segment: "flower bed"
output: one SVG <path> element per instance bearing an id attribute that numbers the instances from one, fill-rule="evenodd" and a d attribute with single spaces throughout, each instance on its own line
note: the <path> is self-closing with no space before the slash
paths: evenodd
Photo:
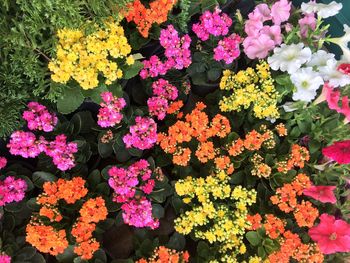
<path id="1" fill-rule="evenodd" d="M 271 262 L 347 262 L 350 257 L 349 177 L 350 151 L 349 123 L 350 119 L 350 73 L 349 26 L 345 25 L 343 37 L 333 38 L 326 32 L 329 26 L 324 19 L 337 14 L 343 5 L 334 1 L 328 5 L 309 2 L 296 9 L 288 0 L 266 1 L 259 3 L 244 1 L 226 1 L 154 0 L 150 2 L 135 0 L 107 11 L 113 16 L 90 21 L 78 27 L 57 27 L 57 34 L 51 36 L 55 52 L 42 68 L 51 73 L 46 80 L 58 89 L 54 98 L 35 96 L 21 113 L 23 128 L 12 131 L 1 151 L 0 164 L 0 262 L 113 262 L 245 262 L 250 263 Z M 343 50 L 341 59 L 324 49 L 325 43 L 335 43 Z"/>

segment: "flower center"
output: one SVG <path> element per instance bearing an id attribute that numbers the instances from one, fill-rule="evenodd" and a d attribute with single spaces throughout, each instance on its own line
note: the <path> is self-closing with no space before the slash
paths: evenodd
<path id="1" fill-rule="evenodd" d="M 302 87 L 306 89 L 306 87 L 307 89 L 309 85 L 308 81 L 303 81 L 301 84 Z"/>
<path id="2" fill-rule="evenodd" d="M 336 233 L 332 233 L 329 238 L 331 241 L 332 239 L 332 241 L 337 239 L 337 234 Z"/>

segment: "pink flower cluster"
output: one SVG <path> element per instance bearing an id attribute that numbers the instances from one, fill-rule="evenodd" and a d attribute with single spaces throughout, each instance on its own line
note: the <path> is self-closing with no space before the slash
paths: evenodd
<path id="1" fill-rule="evenodd" d="M 159 120 L 163 120 L 165 118 L 167 110 L 169 106 L 168 102 L 170 101 L 174 101 L 178 96 L 178 92 L 177 88 L 169 83 L 168 81 L 161 78 L 153 83 L 152 85 L 153 93 L 158 96 L 156 96 L 149 98 L 147 102 L 148 107 L 150 115 L 152 116 L 156 116 Z"/>
<path id="2" fill-rule="evenodd" d="M 241 40 L 240 36 L 236 34 L 233 34 L 219 41 L 218 45 L 214 50 L 214 59 L 217 61 L 224 60 L 226 64 L 229 64 L 233 62 L 233 60 L 237 58 L 240 54 L 239 43 L 240 45 Z"/>
<path id="3" fill-rule="evenodd" d="M 100 105 L 102 107 L 99 109 L 98 118 L 98 125 L 102 127 L 112 127 L 120 123 L 123 117 L 121 111 L 126 105 L 124 98 L 120 98 L 114 97 L 112 93 L 110 92 L 104 92 L 100 94 L 103 101 Z"/>
<path id="4" fill-rule="evenodd" d="M 281 27 L 281 23 L 287 21 L 290 15 L 291 3 L 287 0 L 279 0 L 272 5 L 271 10 L 267 4 L 260 4 L 256 6 L 253 12 L 248 15 L 249 19 L 245 22 L 245 31 L 247 35 L 243 42 L 244 51 L 250 59 L 255 59 L 257 58 L 262 59 L 266 57 L 270 51 L 274 49 L 278 45 L 282 44 Z M 271 21 L 272 19 L 273 25 L 264 25 L 264 22 Z"/>
<path id="5" fill-rule="evenodd" d="M 315 30 L 317 21 L 314 13 L 309 13 L 311 14 L 305 14 L 303 18 L 299 19 L 298 24 L 299 22 L 300 28 L 300 35 L 305 38 L 307 35 L 309 30 Z"/>
<path id="6" fill-rule="evenodd" d="M 159 220 L 152 218 L 152 206 L 150 201 L 144 196 L 140 198 L 136 193 L 136 189 L 140 189 L 144 194 L 150 194 L 153 190 L 156 182 L 151 178 L 152 172 L 149 167 L 149 163 L 145 160 L 142 159 L 128 167 L 127 169 L 114 167 L 110 168 L 108 172 L 110 177 L 108 181 L 109 185 L 114 191 L 114 200 L 118 203 L 122 203 L 123 217 L 125 223 L 137 227 L 149 227 L 153 229 L 159 227 Z"/>
<path id="7" fill-rule="evenodd" d="M 11 263 L 11 257 L 5 254 L 0 254 L 0 262 L 3 263 Z"/>
<path id="8" fill-rule="evenodd" d="M 50 113 L 45 106 L 40 104 L 36 102 L 29 102 L 27 106 L 29 110 L 23 112 L 23 119 L 27 121 L 28 128 L 31 130 L 42 130 L 45 132 L 51 132 L 56 124 L 58 119 L 54 113 Z"/>
<path id="9" fill-rule="evenodd" d="M 172 25 L 168 25 L 167 29 L 162 29 L 160 35 L 160 44 L 164 47 L 166 60 L 163 62 L 155 55 L 151 56 L 149 60 L 144 60 L 143 63 L 144 67 L 140 72 L 140 76 L 144 79 L 148 77 L 156 77 L 159 75 L 166 75 L 167 71 L 173 68 L 180 70 L 188 67 L 191 63 L 191 53 L 189 47 L 190 47 L 191 39 L 188 34 L 187 34 L 180 38 L 178 35 L 178 33 Z"/>
<path id="10" fill-rule="evenodd" d="M 4 157 L 0 157 L 0 170 L 4 168 L 7 164 L 7 159 Z"/>
<path id="11" fill-rule="evenodd" d="M 214 12 L 206 11 L 202 14 L 200 18 L 200 22 L 193 25 L 192 28 L 193 32 L 197 35 L 197 37 L 203 41 L 204 41 L 208 40 L 210 35 L 217 36 L 224 36 L 228 34 L 229 28 L 232 24 L 232 20 L 227 14 L 223 13 L 221 15 L 221 10 L 217 7 Z"/>
<path id="12" fill-rule="evenodd" d="M 15 132 L 11 134 L 9 144 L 6 146 L 10 149 L 10 153 L 13 155 L 17 155 L 21 156 L 25 158 L 34 158 L 38 156 L 42 151 L 40 142 L 36 140 L 36 136 L 32 132 L 16 131 Z"/>
<path id="13" fill-rule="evenodd" d="M 63 135 L 60 135 L 56 136 L 55 140 L 47 143 L 45 148 L 44 149 L 45 154 L 49 156 L 53 159 L 53 163 L 57 166 L 57 168 L 63 171 L 65 171 L 74 167 L 75 165 L 75 158 L 73 154 L 77 152 L 78 148 L 77 144 L 72 142 L 68 143 L 66 141 L 66 136 L 62 134 Z"/>
<path id="14" fill-rule="evenodd" d="M 129 133 L 124 136 L 123 139 L 124 143 L 125 143 L 127 148 L 131 148 L 132 147 L 137 148 L 141 150 L 149 149 L 153 147 L 157 140 L 157 125 L 153 119 L 148 117 L 144 117 L 138 116 L 135 119 L 135 125 L 132 125 L 129 130 Z"/>
<path id="15" fill-rule="evenodd" d="M 12 176 L 8 176 L 4 181 L 0 181 L 0 206 L 4 206 L 8 203 L 21 201 L 24 197 L 27 186 L 26 182 L 22 179 L 16 179 Z"/>
<path id="16" fill-rule="evenodd" d="M 339 113 L 344 115 L 347 121 L 350 121 L 350 109 L 349 98 L 350 97 L 346 96 L 341 97 L 340 90 L 335 89 L 327 83 L 327 84 L 324 85 L 322 93 L 325 95 L 328 105 L 330 109 L 335 110 Z M 339 106 L 339 101 L 341 101 L 341 106 Z"/>
<path id="17" fill-rule="evenodd" d="M 63 171 L 70 169 L 75 166 L 75 159 L 73 154 L 77 152 L 78 150 L 77 144 L 72 142 L 67 144 L 65 135 L 60 135 L 56 136 L 55 141 L 47 142 L 42 136 L 38 141 L 32 132 L 16 131 L 11 135 L 9 143 L 7 146 L 9 150 L 12 155 L 17 155 L 21 156 L 25 158 L 35 158 L 42 152 L 49 156 L 53 158 L 53 161 L 57 168 Z"/>

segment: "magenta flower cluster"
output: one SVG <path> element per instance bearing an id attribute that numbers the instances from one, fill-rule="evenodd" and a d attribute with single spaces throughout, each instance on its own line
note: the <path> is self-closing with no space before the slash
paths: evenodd
<path id="1" fill-rule="evenodd" d="M 208 40 L 210 35 L 217 36 L 225 36 L 228 34 L 229 28 L 232 24 L 232 20 L 227 14 L 223 13 L 221 15 L 221 11 L 218 7 L 213 11 L 215 12 L 206 11 L 202 14 L 200 18 L 200 22 L 193 25 L 192 28 L 193 31 L 197 36 L 200 40 L 204 41 Z"/>
<path id="2" fill-rule="evenodd" d="M 42 136 L 38 141 L 32 132 L 16 131 L 11 135 L 10 140 L 7 146 L 9 150 L 12 155 L 17 155 L 21 156 L 25 158 L 34 158 L 43 152 L 47 155 L 53 158 L 53 161 L 57 168 L 63 171 L 73 168 L 75 165 L 75 159 L 73 154 L 77 152 L 78 150 L 77 144 L 72 142 L 68 143 L 66 141 L 66 135 L 60 135 L 56 136 L 55 140 L 50 142 L 46 141 Z"/>
<path id="3" fill-rule="evenodd" d="M 153 82 L 152 86 L 153 94 L 157 96 L 155 96 L 148 99 L 147 103 L 150 115 L 152 116 L 156 116 L 159 120 L 163 120 L 165 118 L 167 110 L 169 106 L 169 101 L 174 101 L 178 96 L 178 92 L 177 88 L 169 83 L 168 81 L 161 78 L 154 82 Z"/>
<path id="4" fill-rule="evenodd" d="M 21 179 L 16 179 L 12 176 L 7 176 L 4 181 L 0 181 L 0 206 L 3 206 L 9 203 L 14 202 L 18 202 L 22 200 L 24 198 L 27 187 L 25 180 Z"/>
<path id="5" fill-rule="evenodd" d="M 67 139 L 65 135 L 61 134 L 63 135 L 60 135 L 56 136 L 55 140 L 47 143 L 44 148 L 44 153 L 49 156 L 53 159 L 53 163 L 57 166 L 57 168 L 63 171 L 65 171 L 74 167 L 75 165 L 75 160 L 74 153 L 78 152 L 78 147 L 76 143 L 72 142 L 67 143 L 66 139 Z"/>
<path id="6" fill-rule="evenodd" d="M 5 254 L 0 254 L 0 262 L 3 263 L 11 263 L 11 257 Z"/>
<path id="7" fill-rule="evenodd" d="M 118 203 L 123 203 L 122 208 L 123 213 L 122 215 L 125 223 L 137 227 L 149 227 L 153 229 L 157 228 L 159 225 L 159 221 L 152 216 L 152 206 L 150 201 L 144 196 L 140 198 L 139 194 L 136 194 L 136 190 L 139 189 L 140 193 L 149 194 L 153 191 L 156 182 L 151 178 L 152 172 L 149 167 L 149 163 L 145 160 L 142 159 L 128 167 L 127 169 L 115 167 L 110 168 L 108 171 L 110 177 L 108 181 L 109 185 L 114 191 L 114 201 Z"/>
<path id="8" fill-rule="evenodd" d="M 4 157 L 0 157 L 0 170 L 4 168 L 7 164 L 7 159 Z"/>
<path id="9" fill-rule="evenodd" d="M 40 104 L 36 102 L 29 102 L 27 106 L 28 110 L 23 112 L 23 116 L 22 114 L 23 119 L 27 121 L 27 125 L 30 130 L 42 130 L 45 132 L 49 132 L 53 131 L 54 128 L 57 123 L 58 119 L 54 113 L 50 113 L 45 106 Z"/>
<path id="10" fill-rule="evenodd" d="M 132 125 L 129 130 L 129 133 L 127 134 L 123 137 L 123 141 L 126 145 L 127 149 L 132 147 L 137 148 L 141 150 L 149 149 L 153 147 L 157 140 L 157 125 L 153 119 L 148 117 L 144 117 L 138 116 L 135 119 L 135 125 Z"/>
<path id="11" fill-rule="evenodd" d="M 144 79 L 148 77 L 156 77 L 160 75 L 165 75 L 170 69 L 174 68 L 180 70 L 189 66 L 192 62 L 190 48 L 191 39 L 188 34 L 187 34 L 180 38 L 176 30 L 173 25 L 168 25 L 167 29 L 162 29 L 160 35 L 160 44 L 164 47 L 165 51 L 165 61 L 161 61 L 158 56 L 155 55 L 151 56 L 149 60 L 144 60 L 143 63 L 144 67 L 140 72 L 140 76 Z"/>
<path id="12" fill-rule="evenodd" d="M 122 110 L 126 105 L 124 98 L 120 98 L 114 97 L 112 93 L 110 92 L 104 92 L 100 94 L 103 101 L 100 105 L 102 107 L 99 109 L 98 118 L 98 125 L 102 127 L 112 127 L 120 123 L 123 117 L 123 116 L 121 112 Z"/>
<path id="13" fill-rule="evenodd" d="M 237 58 L 240 54 L 240 52 L 239 45 L 241 41 L 241 37 L 237 34 L 233 34 L 219 41 L 218 45 L 214 50 L 214 59 L 217 61 L 224 60 L 226 64 L 229 64 L 233 62 L 233 60 Z"/>
<path id="14" fill-rule="evenodd" d="M 268 5 L 264 3 L 256 6 L 253 12 L 248 15 L 248 19 L 245 24 L 245 31 L 247 35 L 243 42 L 244 51 L 250 59 L 254 59 L 258 58 L 261 59 L 266 58 L 269 52 L 282 43 L 281 24 L 289 19 L 291 7 L 291 3 L 287 0 L 279 0 L 272 5 L 271 10 Z M 273 25 L 264 25 L 264 22 L 269 22 L 270 24 L 272 20 Z"/>

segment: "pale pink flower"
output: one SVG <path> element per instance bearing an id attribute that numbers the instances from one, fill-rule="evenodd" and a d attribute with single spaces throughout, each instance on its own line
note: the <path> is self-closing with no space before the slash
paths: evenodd
<path id="1" fill-rule="evenodd" d="M 292 3 L 287 0 L 279 0 L 272 5 L 271 10 L 271 14 L 272 20 L 275 25 L 279 25 L 283 22 L 287 21 L 288 20 L 290 16 L 291 4 Z"/>
<path id="2" fill-rule="evenodd" d="M 264 34 L 263 34 L 258 37 L 247 37 L 243 42 L 244 51 L 248 57 L 248 58 L 252 59 L 256 59 L 257 58 L 262 59 L 267 57 L 270 50 L 272 50 L 275 46 L 275 42 L 268 35 Z"/>
<path id="3" fill-rule="evenodd" d="M 265 26 L 261 29 L 260 34 L 264 34 L 268 36 L 270 39 L 274 41 L 274 45 L 276 46 L 281 44 L 282 42 L 281 27 L 277 25 L 273 25 L 275 26 Z"/>
<path id="4" fill-rule="evenodd" d="M 311 14 L 307 14 L 302 18 L 298 20 L 300 27 L 300 33 L 302 37 L 307 37 L 308 31 L 311 30 L 315 30 L 316 26 L 316 18 L 314 14 L 315 13 L 309 13 Z"/>

